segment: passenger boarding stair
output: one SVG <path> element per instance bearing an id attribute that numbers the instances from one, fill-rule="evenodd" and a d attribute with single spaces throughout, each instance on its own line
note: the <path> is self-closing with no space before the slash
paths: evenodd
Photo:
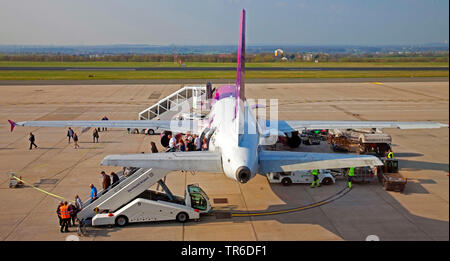
<path id="1" fill-rule="evenodd" d="M 196 110 L 201 109 L 199 105 L 200 101 L 206 100 L 206 92 L 207 88 L 204 86 L 185 86 L 180 89 L 166 97 L 160 100 L 152 106 L 144 110 L 139 113 L 139 120 L 170 120 L 176 115 L 187 108 L 190 110 L 192 109 Z"/>
<path id="2" fill-rule="evenodd" d="M 140 168 L 128 177 L 122 176 L 117 183 L 105 191 L 103 190 L 98 193 L 98 197 L 94 200 L 90 199 L 84 203 L 81 211 L 77 213 L 77 218 L 80 220 L 85 220 L 91 218 L 103 210 L 115 211 L 135 198 L 162 179 L 171 171 L 169 170 Z"/>

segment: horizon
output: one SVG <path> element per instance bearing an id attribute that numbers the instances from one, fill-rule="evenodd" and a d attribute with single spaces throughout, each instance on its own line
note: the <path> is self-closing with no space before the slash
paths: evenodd
<path id="1" fill-rule="evenodd" d="M 445 46 L 449 46 L 448 42 L 431 42 L 427 43 L 416 43 L 394 44 L 331 44 L 318 44 L 310 43 L 312 44 L 281 43 L 254 43 L 246 44 L 246 46 L 266 46 L 270 47 L 277 46 L 291 46 L 298 47 L 302 46 L 315 47 L 334 47 L 332 46 L 341 47 L 339 46 L 346 47 L 354 46 L 359 47 L 390 47 L 419 46 L 430 46 L 434 45 Z M 156 44 L 134 43 L 105 43 L 103 44 L 0 44 L 0 46 L 23 46 L 28 47 L 28 46 L 63 47 L 90 47 L 113 46 L 144 46 L 159 47 L 157 46 L 165 47 L 188 46 L 236 46 L 236 44 L 176 44 L 172 43 L 168 44 Z"/>

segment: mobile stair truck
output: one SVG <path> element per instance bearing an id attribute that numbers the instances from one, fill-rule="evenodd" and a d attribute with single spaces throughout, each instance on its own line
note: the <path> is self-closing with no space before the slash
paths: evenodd
<path id="1" fill-rule="evenodd" d="M 188 185 L 185 191 L 185 198 L 173 195 L 163 181 L 163 178 L 171 171 L 159 169 L 147 169 L 141 168 L 136 171 L 127 177 L 121 176 L 117 184 L 113 184 L 108 190 L 99 192 L 97 198 L 84 203 L 81 211 L 77 213 L 77 217 L 80 223 L 89 224 L 93 226 L 110 225 L 124 226 L 129 223 L 140 222 L 157 221 L 176 220 L 180 222 L 185 222 L 191 219 L 198 220 L 201 213 L 208 213 L 212 210 L 209 199 L 205 192 L 197 185 Z M 161 186 L 164 192 L 149 190 L 149 187 L 157 183 Z"/>

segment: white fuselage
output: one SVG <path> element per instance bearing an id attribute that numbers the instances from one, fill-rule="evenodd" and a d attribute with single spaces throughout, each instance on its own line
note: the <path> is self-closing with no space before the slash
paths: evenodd
<path id="1" fill-rule="evenodd" d="M 248 106 L 244 106 L 239 115 L 235 119 L 235 103 L 236 101 L 234 97 L 228 97 L 216 101 L 210 113 L 211 129 L 216 129 L 210 140 L 209 150 L 214 151 L 219 151 L 222 156 L 223 171 L 228 177 L 243 183 L 247 182 L 250 178 L 254 177 L 259 170 L 258 159 L 259 131 L 257 128 L 257 123 L 252 113 L 248 108 Z M 241 116 L 245 129 L 239 136 L 239 131 L 237 122 Z M 239 175 L 247 175 L 244 177 Z M 247 117 L 243 118 L 245 114 Z"/>

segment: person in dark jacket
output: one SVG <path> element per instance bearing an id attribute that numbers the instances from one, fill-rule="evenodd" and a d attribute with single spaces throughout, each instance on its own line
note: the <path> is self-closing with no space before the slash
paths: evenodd
<path id="1" fill-rule="evenodd" d="M 151 144 L 151 152 L 154 153 L 158 153 L 158 150 L 156 146 L 155 142 L 152 141 Z"/>
<path id="2" fill-rule="evenodd" d="M 96 128 L 94 128 L 93 131 L 93 143 L 97 142 L 98 144 L 99 134 Z"/>
<path id="3" fill-rule="evenodd" d="M 111 178 L 107 175 L 106 175 L 105 171 L 102 171 L 101 174 L 103 176 L 102 187 L 104 191 L 104 193 L 105 193 L 111 184 Z"/>
<path id="4" fill-rule="evenodd" d="M 80 147 L 78 144 L 78 137 L 76 133 L 74 133 L 73 138 L 75 146 L 73 147 L 76 149 Z"/>
<path id="5" fill-rule="evenodd" d="M 71 203 L 68 204 L 68 209 L 70 216 L 69 223 L 68 221 L 69 225 L 70 226 L 75 226 L 76 213 L 77 213 L 76 207 Z"/>
<path id="6" fill-rule="evenodd" d="M 111 175 L 112 183 L 113 187 L 118 184 L 119 178 L 117 174 L 114 173 L 116 172 L 111 172 L 110 177 Z"/>
<path id="7" fill-rule="evenodd" d="M 29 149 L 31 150 L 33 145 L 36 147 L 34 148 L 38 148 L 38 147 L 35 143 L 35 137 L 30 131 L 29 142 L 30 140 L 30 145 Z"/>
<path id="8" fill-rule="evenodd" d="M 59 224 L 61 227 L 62 223 L 62 219 L 60 215 L 60 207 L 64 205 L 64 202 L 62 201 L 60 201 L 59 206 L 58 204 L 57 210 L 56 212 L 59 220 Z"/>
<path id="9" fill-rule="evenodd" d="M 74 132 L 71 128 L 70 126 L 68 129 L 67 135 L 68 139 L 68 143 L 70 144 L 70 139 L 73 138 Z"/>
<path id="10" fill-rule="evenodd" d="M 101 120 L 109 120 L 105 115 Z M 107 131 L 107 128 L 103 127 L 102 130 L 103 131 Z"/>

